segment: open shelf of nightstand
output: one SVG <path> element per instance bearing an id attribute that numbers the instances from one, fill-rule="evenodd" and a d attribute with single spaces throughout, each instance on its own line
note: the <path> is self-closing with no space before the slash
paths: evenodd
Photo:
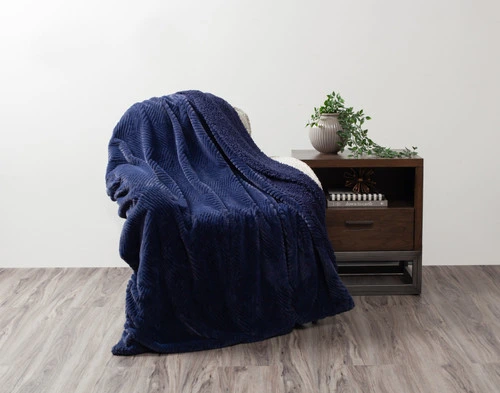
<path id="1" fill-rule="evenodd" d="M 352 295 L 411 294 L 420 294 L 421 290 L 421 252 L 415 251 L 372 251 L 368 252 L 336 252 L 337 261 L 339 274 Z"/>

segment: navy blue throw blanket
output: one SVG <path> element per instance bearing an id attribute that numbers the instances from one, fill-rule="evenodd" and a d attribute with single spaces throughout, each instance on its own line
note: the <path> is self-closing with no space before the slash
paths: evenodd
<path id="1" fill-rule="evenodd" d="M 119 215 L 125 220 L 120 242 L 120 255 L 133 270 L 126 292 L 126 320 L 122 337 L 112 350 L 115 355 L 133 355 L 146 352 L 169 353 L 202 350 L 261 340 L 290 332 L 295 326 L 350 310 L 354 306 L 352 298 L 338 277 L 334 255 L 325 230 L 325 198 L 321 189 L 302 172 L 273 160 L 260 151 L 244 127 L 235 110 L 225 101 L 213 95 L 196 91 L 186 91 L 134 104 L 124 115 L 115 128 L 109 146 L 109 160 L 106 177 L 108 195 L 119 204 Z"/>

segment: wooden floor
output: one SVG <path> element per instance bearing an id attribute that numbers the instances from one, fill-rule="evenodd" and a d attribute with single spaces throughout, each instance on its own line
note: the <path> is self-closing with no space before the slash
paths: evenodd
<path id="1" fill-rule="evenodd" d="M 469 267 L 424 267 L 422 296 L 397 296 L 355 297 L 356 308 L 350 312 L 323 320 L 317 325 L 263 342 L 203 352 L 163 356 L 113 357 L 110 350 L 121 334 L 124 317 L 124 293 L 130 272 L 127 268 L 75 269 L 0 269 L 0 392 L 11 393 L 23 392 L 78 393 L 107 392 L 119 393 L 176 392 L 357 392 L 422 392 L 478 392 L 491 393 L 500 392 L 500 266 Z"/>

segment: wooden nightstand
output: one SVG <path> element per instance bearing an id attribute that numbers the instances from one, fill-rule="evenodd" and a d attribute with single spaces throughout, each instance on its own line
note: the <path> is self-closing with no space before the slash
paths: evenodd
<path id="1" fill-rule="evenodd" d="M 351 168 L 372 168 L 374 172 L 373 178 L 378 189 L 387 197 L 389 207 L 377 208 L 326 208 L 326 223 L 329 236 L 336 254 L 339 272 L 345 284 L 353 295 L 402 294 L 421 294 L 422 262 L 423 161 L 421 157 L 389 159 L 375 158 L 351 158 L 344 154 L 323 154 L 313 150 L 292 150 L 292 156 L 308 164 L 314 171 L 323 185 L 324 190 L 343 188 L 345 184 L 344 173 Z"/>

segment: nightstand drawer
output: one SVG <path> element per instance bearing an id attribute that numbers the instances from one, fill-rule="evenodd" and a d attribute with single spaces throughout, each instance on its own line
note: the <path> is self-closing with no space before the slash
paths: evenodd
<path id="1" fill-rule="evenodd" d="M 326 220 L 329 237 L 335 251 L 372 251 L 377 250 L 390 251 L 397 250 L 402 251 L 409 250 L 413 250 L 414 228 L 414 208 L 408 208 L 353 209 L 346 209 L 328 208 L 326 214 Z"/>

